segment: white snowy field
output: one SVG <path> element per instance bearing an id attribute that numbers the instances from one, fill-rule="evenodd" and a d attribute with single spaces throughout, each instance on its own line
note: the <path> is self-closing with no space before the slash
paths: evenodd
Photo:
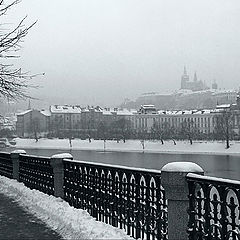
<path id="1" fill-rule="evenodd" d="M 37 190 L 32 190 L 24 186 L 24 184 L 8 178 L 0 176 L 0 192 L 9 197 L 13 199 L 21 206 L 26 210 L 34 215 L 40 219 L 47 224 L 50 228 L 54 230 L 58 233 L 65 239 L 133 239 L 127 235 L 123 230 L 116 228 L 101 222 L 96 221 L 94 218 L 89 215 L 87 211 L 71 207 L 69 204 L 60 198 L 56 198 L 56 197 L 45 194 Z"/>
<path id="2" fill-rule="evenodd" d="M 240 155 L 240 141 L 232 141 L 229 149 L 226 149 L 224 141 L 193 141 L 193 145 L 190 145 L 189 141 L 176 141 L 176 145 L 173 144 L 173 141 L 165 141 L 163 146 L 160 141 L 145 141 L 145 152 L 172 153 L 198 153 L 211 154 L 236 155 Z M 15 147 L 19 148 L 28 149 L 56 149 L 67 150 L 71 149 L 76 150 L 96 150 L 100 151 L 104 150 L 104 144 L 103 140 L 92 140 L 90 144 L 88 140 L 73 139 L 71 142 L 71 147 L 68 139 L 48 139 L 40 138 L 37 143 L 34 139 L 28 139 L 16 138 L 16 143 Z M 118 143 L 115 141 L 109 141 L 111 140 L 105 142 L 106 151 L 135 151 L 142 152 L 143 148 L 139 140 L 127 140 L 124 144 L 122 140 Z"/>

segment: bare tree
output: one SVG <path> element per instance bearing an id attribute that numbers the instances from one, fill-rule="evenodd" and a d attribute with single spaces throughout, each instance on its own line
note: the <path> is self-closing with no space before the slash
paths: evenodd
<path id="1" fill-rule="evenodd" d="M 28 87 L 37 87 L 31 84 L 30 85 L 30 80 L 37 75 L 32 75 L 28 72 L 24 72 L 21 68 L 16 68 L 13 64 L 9 63 L 9 59 L 20 57 L 15 53 L 21 48 L 21 44 L 31 28 L 37 23 L 35 22 L 27 26 L 24 25 L 26 18 L 26 17 L 20 20 L 18 24 L 11 29 L 5 29 L 6 24 L 0 23 L 0 57 L 2 60 L 0 64 L 0 95 L 4 98 L 17 100 L 26 98 L 30 97 L 27 92 Z M 20 2 L 20 0 L 13 0 L 9 3 L 4 3 L 7 1 L 0 0 L 0 18 L 7 14 L 10 9 Z"/>
<path id="2" fill-rule="evenodd" d="M 185 119 L 181 124 L 180 134 L 184 137 L 186 136 L 188 138 L 191 145 L 193 144 L 193 138 L 195 134 L 196 136 L 197 129 L 195 125 L 193 120 L 187 119 Z"/>
<path id="3" fill-rule="evenodd" d="M 30 121 L 29 132 L 31 135 L 33 134 L 35 141 L 38 142 L 38 136 L 40 132 L 40 123 L 38 118 L 33 118 L 31 122 Z"/>
<path id="4" fill-rule="evenodd" d="M 99 122 L 98 129 L 97 128 L 98 134 L 101 138 L 103 140 L 103 144 L 104 152 L 106 151 L 106 142 L 107 138 L 108 130 L 104 122 L 100 121 L 102 122 Z"/>
<path id="5" fill-rule="evenodd" d="M 127 136 L 128 135 L 129 137 L 130 129 L 130 121 L 124 118 L 122 118 L 112 122 L 110 126 L 111 132 L 115 134 L 118 143 L 121 139 L 122 139 L 125 144 Z"/>
<path id="6" fill-rule="evenodd" d="M 164 144 L 164 139 L 170 139 L 172 140 L 174 145 L 176 145 L 176 140 L 175 142 L 174 136 L 175 130 L 173 126 L 172 128 L 168 122 L 164 122 L 164 123 L 160 125 L 155 122 L 152 127 L 151 131 L 155 139 L 157 139 L 161 141 L 162 145 Z"/>
<path id="7" fill-rule="evenodd" d="M 145 151 L 146 146 L 145 141 L 147 136 L 147 132 L 148 131 L 144 130 L 140 132 L 139 131 L 140 143 L 142 147 L 142 151 L 143 149 L 142 153 L 146 152 Z"/>
<path id="8" fill-rule="evenodd" d="M 142 150 L 143 154 L 145 150 L 145 139 L 141 139 L 140 141 L 143 151 Z"/>
<path id="9" fill-rule="evenodd" d="M 227 149 L 230 148 L 230 139 L 233 133 L 233 126 L 234 116 L 233 111 L 232 111 L 228 109 L 226 110 L 224 110 L 221 114 L 217 115 L 215 119 L 216 119 L 215 131 L 215 135 L 221 139 L 224 139 L 226 143 L 226 147 Z"/>
<path id="10" fill-rule="evenodd" d="M 164 142 L 163 139 L 164 129 L 158 125 L 155 121 L 151 129 L 151 132 L 154 138 L 159 140 L 159 138 L 163 146 Z"/>

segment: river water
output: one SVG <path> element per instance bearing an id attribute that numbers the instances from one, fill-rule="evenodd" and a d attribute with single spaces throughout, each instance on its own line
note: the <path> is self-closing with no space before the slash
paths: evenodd
<path id="1" fill-rule="evenodd" d="M 103 152 L 104 151 L 81 150 L 73 150 L 69 151 L 65 150 L 63 151 L 59 150 L 39 149 L 25 149 L 28 154 L 32 155 L 47 156 L 51 156 L 57 153 L 68 152 L 73 155 L 74 160 L 78 160 L 116 165 L 154 169 L 160 169 L 167 163 L 177 161 L 190 161 L 196 163 L 202 167 L 205 171 L 205 175 L 240 180 L 240 156 L 228 155 L 195 154 L 186 154 L 152 153 L 144 152 L 146 153 L 136 152 L 113 152 L 109 151 Z M 10 149 L 7 151 L 11 151 Z"/>

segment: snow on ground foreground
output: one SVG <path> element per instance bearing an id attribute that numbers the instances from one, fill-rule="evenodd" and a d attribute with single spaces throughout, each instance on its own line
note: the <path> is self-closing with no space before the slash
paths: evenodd
<path id="1" fill-rule="evenodd" d="M 197 153 L 220 154 L 240 154 L 240 141 L 231 141 L 229 149 L 226 149 L 225 142 L 223 141 L 194 141 L 192 145 L 187 141 L 176 141 L 176 145 L 173 144 L 173 141 L 164 141 L 163 146 L 160 141 L 145 141 L 145 152 L 174 153 Z M 104 150 L 104 144 L 103 140 L 93 140 L 90 142 L 87 140 L 73 139 L 71 142 L 71 147 L 68 139 L 47 139 L 41 138 L 36 143 L 35 139 L 28 139 L 16 138 L 16 143 L 15 147 L 25 149 L 29 148 L 34 149 L 56 149 L 67 150 L 71 149 L 76 150 L 97 150 L 101 151 Z M 124 144 L 122 140 L 118 143 L 114 141 L 107 140 L 105 145 L 107 151 L 135 151 L 142 152 L 143 150 L 142 146 L 139 140 L 127 140 Z"/>
<path id="2" fill-rule="evenodd" d="M 81 209 L 77 209 L 72 207 L 66 202 L 60 198 L 56 198 L 56 197 L 45 194 L 37 190 L 32 190 L 24 186 L 24 184 L 8 178 L 0 176 L 0 192 L 13 199 L 21 206 L 29 212 L 33 214 L 47 224 L 51 228 L 57 232 L 65 239 L 132 239 L 122 230 L 111 226 L 101 222 L 96 221 L 94 218 L 89 215 L 87 211 Z"/>

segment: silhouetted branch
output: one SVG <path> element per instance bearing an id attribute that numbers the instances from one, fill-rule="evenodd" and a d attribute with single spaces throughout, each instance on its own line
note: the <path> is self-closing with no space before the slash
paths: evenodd
<path id="1" fill-rule="evenodd" d="M 27 72 L 23 72 L 21 68 L 14 68 L 13 64 L 1 63 L 0 66 L 0 93 L 1 97 L 9 99 L 15 99 L 13 100 L 28 98 L 30 97 L 27 92 L 27 88 L 34 88 L 38 87 L 28 83 L 32 78 L 38 75 L 45 75 L 43 74 L 34 74 L 32 75 Z M 16 58 L 20 57 L 16 53 L 21 47 L 20 43 L 22 43 L 28 32 L 36 23 L 36 21 L 30 25 L 26 27 L 24 23 L 27 17 L 25 16 L 14 28 L 10 30 L 2 29 L 0 31 L 0 58 L 5 59 Z M 0 17 L 6 14 L 9 9 L 20 2 L 19 0 L 15 0 L 8 4 L 4 4 L 4 0 L 0 0 Z"/>

